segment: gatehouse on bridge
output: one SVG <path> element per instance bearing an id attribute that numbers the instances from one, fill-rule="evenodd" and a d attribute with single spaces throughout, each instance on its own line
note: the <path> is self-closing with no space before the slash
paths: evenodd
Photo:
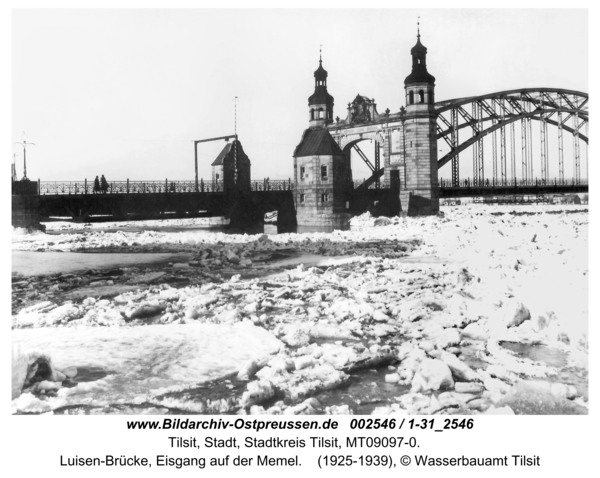
<path id="1" fill-rule="evenodd" d="M 387 189 L 394 183 L 398 189 L 399 210 L 408 215 L 428 215 L 438 213 L 440 197 L 553 194 L 565 192 L 588 192 L 587 177 L 581 180 L 581 140 L 585 145 L 587 159 L 588 94 L 576 91 L 553 88 L 529 88 L 435 102 L 435 78 L 427 69 L 427 50 L 418 31 L 416 45 L 411 49 L 412 69 L 404 81 L 405 104 L 396 114 L 387 109 L 382 113 L 378 112 L 375 100 L 359 94 L 348 105 L 345 119 L 333 118 L 334 97 L 327 90 L 327 72 L 323 67 L 321 57 L 315 75 L 315 91 L 308 99 L 309 125 L 294 153 L 295 201 L 299 225 L 333 225 L 345 221 L 351 210 L 351 206 L 364 191 Z M 352 151 L 367 164 L 372 174 L 363 184 L 355 185 L 352 179 L 351 155 Z M 558 177 L 550 177 L 550 165 L 548 125 L 557 126 Z M 461 180 L 459 154 L 471 147 L 473 151 L 472 176 Z M 572 135 L 572 178 L 567 178 L 565 164 L 564 131 Z M 532 120 L 539 122 L 540 157 L 536 175 L 534 169 Z M 360 143 L 368 140 L 375 143 L 372 162 L 360 148 Z M 450 162 L 452 170 L 451 179 L 438 179 L 438 171 Z M 517 158 L 515 126 L 520 123 L 520 157 Z M 485 166 L 484 151 L 492 152 L 491 168 Z M 439 158 L 438 150 L 444 143 L 449 150 Z M 484 147 L 484 138 L 491 138 L 491 146 Z M 393 206 L 385 210 L 395 213 Z"/>

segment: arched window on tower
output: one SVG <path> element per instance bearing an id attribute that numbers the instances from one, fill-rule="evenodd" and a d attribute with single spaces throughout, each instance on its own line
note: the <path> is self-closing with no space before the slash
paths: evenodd
<path id="1" fill-rule="evenodd" d="M 429 102 L 430 104 L 434 104 L 434 92 L 435 91 L 431 90 L 429 92 Z"/>
<path id="2" fill-rule="evenodd" d="M 311 109 L 310 112 L 310 120 L 314 120 L 315 119 L 314 116 L 314 109 Z"/>
<path id="3" fill-rule="evenodd" d="M 415 92 L 411 91 L 409 93 L 409 104 L 414 104 L 414 93 Z"/>
<path id="4" fill-rule="evenodd" d="M 320 108 L 318 111 L 318 117 L 319 119 L 323 119 L 324 118 L 324 114 L 323 109 Z"/>
<path id="5" fill-rule="evenodd" d="M 425 102 L 424 97 L 424 92 L 423 90 L 419 90 L 419 103 L 423 103 Z"/>

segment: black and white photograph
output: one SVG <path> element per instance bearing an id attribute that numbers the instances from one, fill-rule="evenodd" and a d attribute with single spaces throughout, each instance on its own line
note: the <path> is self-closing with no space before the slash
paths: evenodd
<path id="1" fill-rule="evenodd" d="M 588 227 L 589 223 L 589 22 L 587 9 L 160 9 L 14 8 L 11 14 L 11 323 L 11 415 L 75 415 L 246 416 L 353 415 L 400 419 L 404 416 L 585 415 L 589 413 Z"/>

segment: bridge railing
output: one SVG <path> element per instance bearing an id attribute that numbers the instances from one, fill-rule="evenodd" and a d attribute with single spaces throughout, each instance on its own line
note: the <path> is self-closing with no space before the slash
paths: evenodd
<path id="1" fill-rule="evenodd" d="M 110 194 L 132 194 L 155 193 L 177 193 L 196 192 L 196 187 L 195 181 L 133 181 L 129 180 L 121 181 L 110 181 L 107 185 L 106 191 L 98 190 L 94 190 L 94 186 L 93 181 L 39 181 L 39 190 L 41 195 L 57 195 L 100 194 L 104 192 Z M 199 191 L 206 192 L 223 192 L 224 188 L 223 181 L 206 181 L 200 180 L 198 187 Z"/>
<path id="2" fill-rule="evenodd" d="M 566 179 L 562 180 L 555 178 L 547 180 L 538 178 L 530 179 L 525 179 L 517 178 L 513 179 L 501 180 L 488 179 L 476 181 L 470 178 L 461 179 L 458 186 L 454 186 L 451 179 L 439 178 L 438 183 L 440 188 L 450 188 L 454 187 L 465 188 L 471 188 L 475 187 L 479 188 L 514 187 L 537 187 L 560 186 L 579 186 L 588 185 L 588 181 L 584 179 L 578 181 L 574 179 Z"/>
<path id="3" fill-rule="evenodd" d="M 92 192 L 93 182 L 91 185 L 85 181 L 81 182 L 47 181 L 39 181 L 39 195 L 62 194 L 87 194 Z"/>
<path id="4" fill-rule="evenodd" d="M 274 180 L 264 179 L 266 180 L 258 181 L 260 180 L 251 181 L 251 191 L 278 191 L 293 190 L 295 185 L 291 182 L 291 179 L 285 180 Z"/>
<path id="5" fill-rule="evenodd" d="M 108 182 L 106 191 L 94 190 L 94 181 L 39 181 L 39 190 L 41 195 L 98 194 L 104 193 L 115 194 L 173 193 L 183 193 L 196 192 L 196 181 L 135 181 L 129 180 Z M 250 183 L 252 191 L 279 191 L 294 190 L 294 185 L 291 179 L 285 180 L 255 180 Z M 223 180 L 215 181 L 205 181 L 201 179 L 198 183 L 198 192 L 224 192 L 224 184 Z"/>
<path id="6" fill-rule="evenodd" d="M 109 183 L 110 187 L 109 192 L 118 194 L 127 193 L 153 193 L 170 192 L 174 193 L 195 192 L 195 181 L 173 181 L 157 182 L 135 181 L 127 183 L 117 182 Z M 213 187 L 218 188 L 218 184 Z M 222 190 L 222 184 L 220 189 Z"/>
<path id="7" fill-rule="evenodd" d="M 391 188 L 390 181 L 388 181 L 382 180 L 384 181 L 379 181 L 379 185 L 376 181 L 368 185 L 367 189 L 389 189 Z M 354 180 L 352 181 L 353 189 L 356 189 L 364 184 L 366 180 Z"/>

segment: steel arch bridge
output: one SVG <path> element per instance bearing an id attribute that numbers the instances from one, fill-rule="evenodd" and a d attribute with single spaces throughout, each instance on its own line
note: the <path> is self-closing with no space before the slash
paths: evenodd
<path id="1" fill-rule="evenodd" d="M 580 140 L 589 143 L 587 132 L 589 119 L 588 102 L 588 93 L 556 88 L 525 88 L 439 102 L 435 104 L 437 116 L 437 139 L 445 142 L 451 150 L 438 160 L 438 170 L 451 161 L 452 177 L 450 187 L 462 187 L 459 166 L 459 154 L 473 146 L 473 179 L 467 183 L 474 186 L 494 185 L 499 186 L 517 185 L 517 173 L 520 169 L 520 184 L 526 185 L 538 180 L 534 175 L 532 119 L 540 123 L 540 181 L 546 184 L 550 183 L 548 144 L 548 124 L 555 126 L 558 132 L 558 179 L 554 182 L 560 185 L 566 184 L 563 136 L 565 131 L 573 137 L 573 166 L 574 176 L 568 183 L 581 184 L 581 163 Z M 490 134 L 492 138 L 492 174 L 485 177 L 483 140 Z M 517 159 L 515 124 L 520 123 L 520 155 Z"/>

